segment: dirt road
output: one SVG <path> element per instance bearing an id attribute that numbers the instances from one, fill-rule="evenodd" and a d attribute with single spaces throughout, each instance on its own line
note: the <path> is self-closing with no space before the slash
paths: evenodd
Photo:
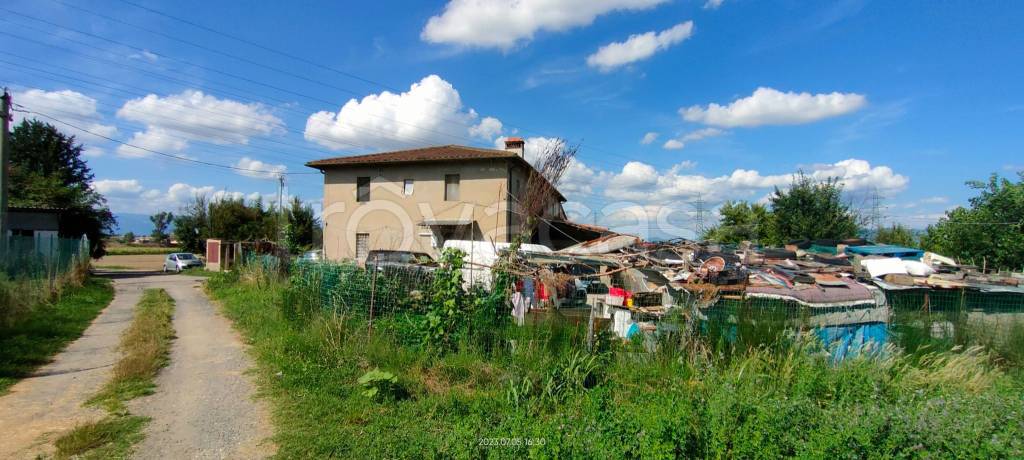
<path id="1" fill-rule="evenodd" d="M 201 291 L 199 277 L 145 273 L 107 273 L 115 282 L 115 298 L 90 326 L 81 337 L 33 376 L 14 385 L 8 394 L 0 398 L 0 458 L 32 458 L 53 453 L 52 440 L 79 424 L 102 419 L 107 414 L 103 409 L 83 407 L 83 403 L 96 393 L 108 379 L 110 369 L 119 357 L 117 347 L 121 334 L 131 321 L 135 307 L 144 289 L 164 287 L 177 303 L 174 324 L 177 338 L 172 346 L 171 361 L 157 379 L 158 388 L 154 395 L 130 401 L 131 413 L 153 418 L 146 430 L 146 439 L 135 449 L 139 458 L 260 458 L 273 454 L 273 446 L 264 440 L 273 435 L 268 414 L 253 398 L 255 387 L 244 373 L 252 365 L 238 336 Z"/>
<path id="2" fill-rule="evenodd" d="M 98 269 L 111 268 L 109 269 L 125 270 L 159 271 L 167 255 L 155 254 L 146 254 L 144 255 L 107 255 L 93 262 L 92 265 Z"/>
<path id="3" fill-rule="evenodd" d="M 259 458 L 271 455 L 274 448 L 267 439 L 273 434 L 268 414 L 261 404 L 254 400 L 255 386 L 244 373 L 253 366 L 241 341 L 228 320 L 221 316 L 199 287 L 201 278 L 176 275 L 157 275 L 137 278 L 133 281 L 152 287 L 163 287 L 177 303 L 173 326 L 177 337 L 172 346 L 170 363 L 157 378 L 156 394 L 129 402 L 130 413 L 152 417 L 152 421 L 146 429 L 145 438 L 136 450 L 137 458 L 246 458 Z"/>
<path id="4" fill-rule="evenodd" d="M 83 403 L 98 391 L 108 379 L 110 369 L 120 356 L 117 349 L 122 332 L 132 319 L 135 306 L 141 295 L 141 288 L 117 282 L 115 297 L 110 305 L 94 320 L 81 337 L 56 356 L 53 362 L 39 369 L 33 376 L 23 380 L 12 387 L 9 393 L 0 398 L 0 433 L 4 433 L 0 446 L 0 458 L 33 458 L 40 454 L 53 453 L 52 441 L 62 433 L 81 423 L 102 419 L 107 414 L 103 409 L 83 407 Z"/>

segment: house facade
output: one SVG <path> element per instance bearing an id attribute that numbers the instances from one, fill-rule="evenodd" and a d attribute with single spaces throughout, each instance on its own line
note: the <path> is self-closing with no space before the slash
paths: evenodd
<path id="1" fill-rule="evenodd" d="M 323 225 L 325 258 L 364 261 L 368 251 L 381 249 L 423 252 L 436 257 L 446 241 L 450 239 L 506 242 L 519 233 L 524 219 L 519 200 L 523 199 L 528 179 L 535 170 L 523 157 L 523 140 L 513 138 L 506 142 L 506 150 L 500 150 L 450 145 L 355 156 L 332 158 L 310 162 L 307 166 L 319 169 L 324 177 Z M 546 201 L 540 227 L 531 236 L 532 241 L 558 246 L 566 236 L 580 230 L 567 221 L 561 205 L 566 199 L 556 191 Z"/>

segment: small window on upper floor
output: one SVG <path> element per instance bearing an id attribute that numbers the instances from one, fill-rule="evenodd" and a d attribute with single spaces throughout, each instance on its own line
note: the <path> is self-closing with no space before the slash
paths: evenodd
<path id="1" fill-rule="evenodd" d="M 445 177 L 445 201 L 459 201 L 460 175 L 456 174 L 447 174 Z"/>
<path id="2" fill-rule="evenodd" d="M 370 201 L 370 189 L 371 177 L 357 177 L 357 202 L 366 202 Z"/>
<path id="3" fill-rule="evenodd" d="M 413 179 L 405 179 L 403 185 L 403 192 L 405 196 L 412 196 L 414 191 L 414 183 Z"/>

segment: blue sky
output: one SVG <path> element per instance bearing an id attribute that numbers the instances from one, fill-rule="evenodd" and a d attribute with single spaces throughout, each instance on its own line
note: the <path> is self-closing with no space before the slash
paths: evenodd
<path id="1" fill-rule="evenodd" d="M 580 145 L 579 158 L 562 183 L 577 218 L 647 234 L 652 221 L 683 237 L 695 226 L 697 199 L 712 210 L 725 199 L 762 200 L 775 184 L 784 186 L 798 168 L 816 177 L 840 176 L 855 207 L 867 211 L 873 194 L 881 195 L 888 220 L 921 228 L 950 207 L 965 203 L 971 193 L 963 181 L 1024 169 L 1019 128 L 1024 120 L 1024 6 L 1016 2 L 972 2 L 617 0 L 306 3 L 300 8 L 282 8 L 274 2 L 218 2 L 130 0 L 145 9 L 124 1 L 16 0 L 5 3 L 0 48 L 0 83 L 13 89 L 16 103 L 106 137 L 167 154 L 260 172 L 224 169 L 180 161 L 80 132 L 98 182 L 117 214 L 174 210 L 193 193 L 275 196 L 274 172 L 310 173 L 302 164 L 311 159 L 430 144 L 500 145 L 501 136 L 524 136 L 534 151 L 556 136 Z M 288 192 L 317 202 L 323 186 L 318 174 L 288 174 Z"/>

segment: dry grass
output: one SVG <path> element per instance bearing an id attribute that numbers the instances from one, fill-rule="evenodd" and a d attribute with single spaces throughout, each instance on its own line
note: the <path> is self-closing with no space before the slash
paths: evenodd
<path id="1" fill-rule="evenodd" d="M 108 418 L 97 422 L 81 425 L 64 435 L 55 442 L 57 450 L 54 458 L 61 459 L 79 458 L 91 459 L 128 458 L 130 446 L 142 438 L 141 428 L 149 420 L 145 417 L 131 416 Z"/>
<path id="2" fill-rule="evenodd" d="M 112 378 L 100 393 L 92 401 L 108 404 L 108 407 L 118 407 L 121 402 L 143 395 L 151 393 L 157 372 L 167 363 L 170 343 L 174 336 L 173 326 L 171 322 L 174 310 L 174 300 L 162 289 L 147 289 L 139 303 L 134 320 L 123 334 L 120 347 L 123 354 L 112 370 Z"/>
<path id="3" fill-rule="evenodd" d="M 170 343 L 174 336 L 172 321 L 174 309 L 173 299 L 162 289 L 147 289 L 139 303 L 132 323 L 123 334 L 120 345 L 122 357 L 114 366 L 111 379 L 100 392 L 90 400 L 88 404 L 98 404 L 106 407 L 111 414 L 103 420 L 81 425 L 60 437 L 55 443 L 57 450 L 56 458 L 129 458 L 133 445 L 142 439 L 142 430 L 149 418 L 130 415 L 124 407 L 124 401 L 153 392 L 156 374 L 168 361 Z"/>

